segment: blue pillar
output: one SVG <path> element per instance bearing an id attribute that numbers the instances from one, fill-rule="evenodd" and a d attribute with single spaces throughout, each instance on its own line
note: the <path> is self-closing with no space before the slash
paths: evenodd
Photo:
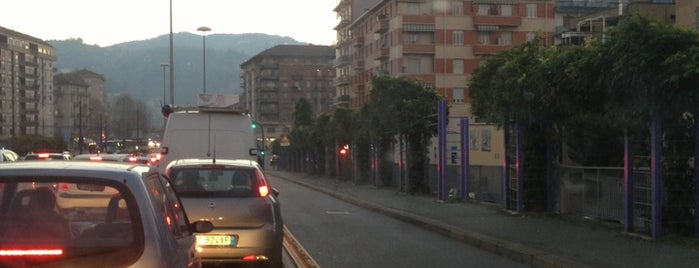
<path id="1" fill-rule="evenodd" d="M 438 170 L 438 201 L 446 201 L 446 150 L 446 138 L 447 126 L 446 101 L 441 99 L 438 103 L 438 143 L 439 145 L 438 152 L 439 150 L 437 172 Z"/>
<path id="2" fill-rule="evenodd" d="M 651 121 L 651 182 L 652 224 L 651 235 L 655 240 L 661 236 L 662 228 L 662 188 L 661 165 L 661 152 L 662 148 L 661 139 L 661 124 L 660 120 L 656 114 L 653 114 Z"/>
<path id="3" fill-rule="evenodd" d="M 633 173 L 633 166 L 631 146 L 629 142 L 629 138 L 626 133 L 624 136 L 624 183 L 623 187 L 624 195 L 624 227 L 626 232 L 633 232 L 634 226 L 633 197 L 634 182 Z"/>
<path id="4" fill-rule="evenodd" d="M 469 182 L 470 163 L 469 158 L 470 158 L 469 151 L 469 121 L 467 117 L 463 117 L 460 122 L 461 128 L 461 156 L 460 166 L 461 176 L 461 191 L 463 200 L 469 200 L 470 187 Z"/>

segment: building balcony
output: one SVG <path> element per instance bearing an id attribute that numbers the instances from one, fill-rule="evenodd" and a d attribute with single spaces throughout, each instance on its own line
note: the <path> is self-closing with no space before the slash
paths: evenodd
<path id="1" fill-rule="evenodd" d="M 339 20 L 341 21 L 334 27 L 334 31 L 335 30 L 341 29 L 349 25 L 351 21 L 347 18 L 343 17 Z"/>
<path id="2" fill-rule="evenodd" d="M 352 45 L 356 47 L 360 47 L 364 45 L 364 36 L 356 36 L 352 38 Z"/>
<path id="3" fill-rule="evenodd" d="M 333 81 L 334 86 L 340 86 L 349 84 L 350 80 L 349 79 L 346 75 L 341 75 L 343 76 L 336 77 Z"/>
<path id="4" fill-rule="evenodd" d="M 511 45 L 501 45 L 489 44 L 487 45 L 480 44 L 476 45 L 473 45 L 473 53 L 476 55 L 492 55 L 503 50 L 505 50 L 514 47 Z"/>
<path id="5" fill-rule="evenodd" d="M 278 80 L 279 78 L 277 74 L 259 74 L 258 77 L 261 80 Z"/>
<path id="6" fill-rule="evenodd" d="M 339 106 L 348 106 L 350 102 L 350 98 L 351 99 L 349 95 L 343 95 L 336 97 L 334 101 L 334 105 Z"/>
<path id="7" fill-rule="evenodd" d="M 350 61 L 349 56 L 344 55 L 337 58 L 333 61 L 333 65 L 335 68 L 344 66 L 350 63 Z"/>
<path id="8" fill-rule="evenodd" d="M 355 61 L 353 64 L 354 71 L 355 70 L 363 70 L 364 68 L 364 64 L 366 63 L 362 60 L 358 60 L 360 61 Z"/>
<path id="9" fill-rule="evenodd" d="M 20 121 L 20 126 L 30 127 L 34 127 L 39 126 L 39 122 L 35 120 L 30 120 L 32 121 Z"/>
<path id="10" fill-rule="evenodd" d="M 373 26 L 373 32 L 376 33 L 384 33 L 388 31 L 389 27 L 389 20 L 387 19 L 379 19 Z"/>
<path id="11" fill-rule="evenodd" d="M 510 27 L 516 27 L 522 25 L 522 18 L 513 16 L 491 16 L 477 15 L 473 17 L 473 22 L 477 27 L 483 25 L 490 25 Z"/>
<path id="12" fill-rule="evenodd" d="M 260 63 L 259 66 L 260 69 L 277 69 L 279 68 L 279 64 L 277 63 Z"/>
<path id="13" fill-rule="evenodd" d="M 260 87 L 258 87 L 258 91 L 263 92 L 278 92 L 279 90 L 279 88 L 278 87 L 262 86 Z"/>
<path id="14" fill-rule="evenodd" d="M 435 45 L 429 44 L 428 45 L 422 44 L 404 44 L 403 47 L 403 54 L 434 54 L 435 52 Z"/>
<path id="15" fill-rule="evenodd" d="M 390 54 L 390 50 L 387 48 L 383 48 L 378 50 L 374 53 L 374 59 L 379 60 L 385 60 L 389 58 Z"/>
<path id="16" fill-rule="evenodd" d="M 34 83 L 31 85 L 20 85 L 20 89 L 25 90 L 29 90 L 36 91 L 40 89 L 38 83 Z"/>

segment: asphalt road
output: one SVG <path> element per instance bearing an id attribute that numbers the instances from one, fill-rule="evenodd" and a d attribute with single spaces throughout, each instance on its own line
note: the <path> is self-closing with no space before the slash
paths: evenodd
<path id="1" fill-rule="evenodd" d="M 273 176 L 269 176 L 273 186 L 279 190 L 283 218 L 287 227 L 316 262 L 322 267 L 469 267 L 526 267 L 521 264 L 504 257 L 480 250 L 464 243 L 361 207 L 353 205 L 288 181 Z"/>

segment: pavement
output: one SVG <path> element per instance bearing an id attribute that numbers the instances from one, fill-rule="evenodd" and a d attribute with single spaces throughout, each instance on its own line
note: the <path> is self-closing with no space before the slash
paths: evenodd
<path id="1" fill-rule="evenodd" d="M 356 184 L 352 182 L 294 172 L 266 169 L 266 174 L 293 182 L 324 193 L 353 204 L 414 224 L 493 253 L 504 256 L 533 267 L 699 267 L 699 238 L 666 236 L 659 239 L 651 239 L 641 235 L 625 233 L 621 225 L 583 219 L 572 219 L 564 218 L 559 215 L 532 213 L 512 213 L 504 210 L 498 204 L 469 201 L 443 202 L 438 200 L 436 195 L 412 195 L 400 192 L 394 187 L 378 187 L 367 184 Z"/>

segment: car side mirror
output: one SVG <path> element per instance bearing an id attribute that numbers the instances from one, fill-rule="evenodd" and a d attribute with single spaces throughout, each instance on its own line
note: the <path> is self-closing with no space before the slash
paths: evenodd
<path id="1" fill-rule="evenodd" d="M 256 156 L 258 153 L 258 149 L 254 148 L 250 148 L 252 149 L 249 149 L 249 155 L 252 156 Z"/>
<path id="2" fill-rule="evenodd" d="M 207 233 L 212 231 L 214 227 L 213 223 L 209 221 L 204 221 L 200 220 L 194 222 L 190 224 L 190 228 L 193 233 Z"/>
<path id="3" fill-rule="evenodd" d="M 166 147 L 161 147 L 160 150 L 160 154 L 163 155 L 167 154 L 169 150 L 168 149 L 170 148 Z"/>
<path id="4" fill-rule="evenodd" d="M 278 196 L 280 193 L 278 189 L 274 188 L 272 188 L 272 192 L 275 197 L 279 197 Z"/>

